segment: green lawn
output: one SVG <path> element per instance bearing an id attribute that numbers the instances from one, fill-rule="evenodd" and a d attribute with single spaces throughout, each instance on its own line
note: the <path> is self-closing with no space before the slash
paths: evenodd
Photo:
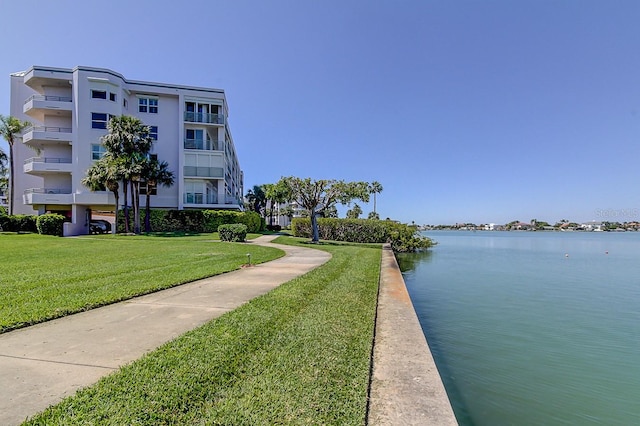
<path id="1" fill-rule="evenodd" d="M 109 235 L 74 238 L 63 238 L 30 234 L 0 234 L 0 333 L 13 329 L 130 298 L 135 296 L 236 269 L 247 262 L 247 254 L 251 253 L 251 263 L 260 263 L 282 256 L 283 251 L 247 244 L 214 242 L 212 234 L 204 235 L 175 237 L 153 236 L 115 236 Z"/>
<path id="2" fill-rule="evenodd" d="M 361 425 L 365 422 L 370 362 L 380 267 L 381 249 L 374 247 L 324 244 L 316 247 L 332 253 L 332 259 L 324 265 L 182 336 L 78 393 L 30 420 L 27 424 L 128 424 L 147 425 L 168 424 L 247 425 L 301 424 Z M 300 243 L 291 237 L 280 237 L 277 242 Z"/>

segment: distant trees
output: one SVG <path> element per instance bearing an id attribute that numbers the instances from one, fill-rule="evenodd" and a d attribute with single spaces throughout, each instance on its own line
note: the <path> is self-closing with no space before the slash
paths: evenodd
<path id="1" fill-rule="evenodd" d="M 274 184 L 267 184 L 263 185 L 265 197 L 269 204 L 269 225 L 273 226 L 273 216 L 276 211 L 277 207 L 282 203 L 286 202 L 291 199 L 291 195 L 289 187 L 281 181 Z"/>
<path id="2" fill-rule="evenodd" d="M 27 121 L 22 121 L 12 116 L 6 116 L 0 115 L 0 134 L 7 142 L 9 146 L 9 178 L 8 199 L 9 215 L 13 215 L 14 183 L 15 172 L 14 147 L 15 139 L 22 133 L 24 129 L 32 124 Z M 0 156 L 6 161 L 7 157 L 6 153 L 0 150 Z"/>
<path id="3" fill-rule="evenodd" d="M 373 213 L 376 214 L 376 194 L 378 194 L 382 192 L 383 191 L 383 187 L 382 186 L 379 182 L 375 181 L 369 184 L 369 193 L 373 195 L 374 205 L 373 209 Z"/>
<path id="4" fill-rule="evenodd" d="M 346 217 L 350 219 L 358 219 L 359 217 L 363 212 L 361 208 L 358 204 L 354 204 L 353 208 L 347 211 L 346 213 Z"/>
<path id="5" fill-rule="evenodd" d="M 263 216 L 266 206 L 266 196 L 264 188 L 264 185 L 254 185 L 252 189 L 248 190 L 245 196 L 247 202 L 247 206 L 249 210 L 256 212 Z"/>

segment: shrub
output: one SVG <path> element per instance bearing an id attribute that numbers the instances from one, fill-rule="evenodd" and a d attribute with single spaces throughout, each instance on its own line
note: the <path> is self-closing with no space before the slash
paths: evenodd
<path id="1" fill-rule="evenodd" d="M 0 214 L 0 231 L 6 231 L 4 232 L 12 231 L 12 225 L 10 216 L 9 216 L 5 214 Z"/>
<path id="2" fill-rule="evenodd" d="M 186 232 L 195 233 L 216 232 L 219 226 L 225 224 L 236 224 L 241 223 L 247 226 L 248 232 L 257 233 L 264 229 L 264 220 L 256 212 L 243 212 L 228 210 L 173 210 L 151 209 L 150 214 L 150 227 L 152 232 Z M 120 211 L 118 215 L 118 232 L 124 232 L 124 211 Z M 130 208 L 129 213 L 129 229 L 133 232 L 133 212 Z M 144 221 L 145 211 L 141 208 L 141 231 L 145 232 Z"/>
<path id="3" fill-rule="evenodd" d="M 397 252 L 408 252 L 428 248 L 436 244 L 432 240 L 419 234 L 416 227 L 388 220 L 383 221 L 377 220 L 355 219 L 319 218 L 318 223 L 320 238 L 325 240 L 344 241 L 358 243 L 390 243 L 393 250 Z M 312 232 L 310 218 L 294 218 L 291 227 L 293 236 L 311 238 Z"/>
<path id="4" fill-rule="evenodd" d="M 247 226 L 247 232 L 254 233 L 261 232 L 264 228 L 264 221 L 258 213 L 249 211 L 243 212 L 224 210 L 206 210 L 203 212 L 205 220 L 207 232 L 213 232 L 217 231 L 220 225 L 227 224 L 243 224 Z"/>
<path id="5" fill-rule="evenodd" d="M 14 232 L 31 232 L 36 233 L 37 231 L 36 223 L 37 215 L 25 215 L 21 214 L 19 215 L 0 215 L 0 226 L 3 231 Z"/>
<path id="6" fill-rule="evenodd" d="M 279 225 L 267 225 L 266 228 L 267 230 L 277 232 L 281 231 L 282 227 Z"/>
<path id="7" fill-rule="evenodd" d="M 239 223 L 242 223 L 246 225 L 248 229 L 248 232 L 255 233 L 262 232 L 265 228 L 265 220 L 256 212 L 250 211 L 246 211 L 241 213 L 240 219 Z"/>
<path id="8" fill-rule="evenodd" d="M 63 224 L 65 220 L 65 216 L 58 214 L 45 214 L 37 217 L 36 224 L 37 230 L 39 234 L 46 235 L 63 236 Z"/>
<path id="9" fill-rule="evenodd" d="M 223 224 L 218 227 L 218 232 L 220 236 L 221 241 L 239 242 L 243 242 L 246 240 L 247 230 L 247 226 L 243 224 Z"/>

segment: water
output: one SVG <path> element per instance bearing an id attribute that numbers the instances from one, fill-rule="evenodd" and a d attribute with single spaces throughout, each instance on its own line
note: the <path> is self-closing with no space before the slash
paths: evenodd
<path id="1" fill-rule="evenodd" d="M 640 233 L 468 232 L 441 232 L 425 233 L 440 244 L 428 253 L 398 256 L 408 289 L 459 422 L 464 425 L 640 425 Z"/>

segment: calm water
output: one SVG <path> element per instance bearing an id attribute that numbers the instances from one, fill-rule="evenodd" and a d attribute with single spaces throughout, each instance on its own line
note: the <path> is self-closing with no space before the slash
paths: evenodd
<path id="1" fill-rule="evenodd" d="M 444 232 L 424 233 L 440 243 L 430 253 L 398 256 L 408 289 L 460 424 L 471 425 L 640 425 L 640 233 Z"/>

